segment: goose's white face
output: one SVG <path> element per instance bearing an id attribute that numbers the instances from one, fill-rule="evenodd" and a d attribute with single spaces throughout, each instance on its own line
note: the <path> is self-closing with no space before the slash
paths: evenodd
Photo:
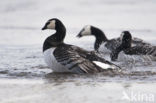
<path id="1" fill-rule="evenodd" d="M 122 32 L 120 36 L 120 40 L 122 41 L 124 33 Z"/>
<path id="2" fill-rule="evenodd" d="M 89 25 L 85 26 L 81 32 L 81 36 L 86 36 L 91 35 L 91 27 L 92 26 Z"/>
<path id="3" fill-rule="evenodd" d="M 56 23 L 55 25 L 56 21 L 54 20 L 50 20 L 52 21 L 48 21 L 47 28 L 48 29 L 55 29 Z"/>

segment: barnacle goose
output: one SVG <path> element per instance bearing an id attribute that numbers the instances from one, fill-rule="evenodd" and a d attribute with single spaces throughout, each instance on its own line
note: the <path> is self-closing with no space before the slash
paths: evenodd
<path id="1" fill-rule="evenodd" d="M 115 49 L 117 50 L 112 51 L 111 56 L 111 60 L 114 61 L 118 58 L 119 53 L 122 51 L 126 54 L 129 55 L 148 55 L 155 56 L 156 58 L 156 46 L 154 46 L 147 44 L 143 44 L 137 45 L 132 47 L 132 34 L 131 36 L 130 32 L 126 31 L 124 31 L 122 37 L 122 43 Z"/>
<path id="2" fill-rule="evenodd" d="M 68 72 L 81 74 L 86 73 L 94 73 L 101 72 L 107 69 L 117 69 L 121 68 L 119 67 L 114 64 L 99 57 L 93 52 L 89 52 L 83 49 L 73 45 L 66 44 L 65 45 L 64 40 L 66 33 L 66 29 L 64 25 L 59 19 L 55 18 L 48 20 L 45 25 L 41 30 L 50 29 L 56 30 L 56 33 L 46 38 L 43 45 L 43 52 L 45 61 L 50 68 L 55 72 Z"/>
<path id="3" fill-rule="evenodd" d="M 91 36 L 91 35 L 95 36 L 96 40 L 95 39 L 94 47 L 95 51 L 96 51 L 107 53 L 105 52 L 110 53 L 113 51 L 121 44 L 122 36 L 124 34 L 124 31 L 121 35 L 121 37 L 116 38 L 112 39 L 109 40 L 106 36 L 103 31 L 96 27 L 91 25 L 88 25 L 84 27 L 77 36 L 77 37 L 81 38 L 79 37 L 87 36 Z M 133 38 L 132 40 L 132 44 L 133 46 L 138 45 L 140 45 L 149 44 L 147 43 L 142 40 L 138 38 Z"/>

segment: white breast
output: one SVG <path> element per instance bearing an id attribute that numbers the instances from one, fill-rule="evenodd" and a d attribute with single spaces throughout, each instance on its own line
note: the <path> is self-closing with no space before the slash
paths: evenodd
<path id="1" fill-rule="evenodd" d="M 68 68 L 66 68 L 66 67 L 62 65 L 58 62 L 57 61 L 54 56 L 53 53 L 55 49 L 56 48 L 49 48 L 51 49 L 46 49 L 48 50 L 44 51 L 43 55 L 44 53 L 44 57 L 45 61 L 50 68 L 55 72 L 69 72 Z"/>

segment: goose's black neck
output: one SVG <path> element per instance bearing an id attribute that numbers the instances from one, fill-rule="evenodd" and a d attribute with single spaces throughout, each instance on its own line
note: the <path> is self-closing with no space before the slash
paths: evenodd
<path id="1" fill-rule="evenodd" d="M 96 40 L 95 39 L 94 49 L 97 50 L 98 50 L 100 46 L 102 43 L 103 42 L 109 41 L 108 40 L 103 31 L 102 32 L 99 28 L 93 27 L 91 27 L 91 31 L 94 36 L 95 36 Z"/>
<path id="2" fill-rule="evenodd" d="M 58 47 L 56 46 L 60 45 L 64 43 L 64 39 L 66 34 L 66 29 L 64 25 L 63 24 L 59 24 L 59 26 L 56 26 L 55 31 L 56 29 L 56 33 L 46 38 L 45 42 L 44 40 L 43 48 L 43 52 L 48 49 L 54 47 Z"/>

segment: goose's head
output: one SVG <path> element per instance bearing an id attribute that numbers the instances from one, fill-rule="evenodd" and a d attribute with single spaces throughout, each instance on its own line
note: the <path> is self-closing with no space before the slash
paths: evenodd
<path id="1" fill-rule="evenodd" d="M 77 37 L 81 38 L 80 37 L 92 35 L 92 29 L 91 31 L 92 27 L 91 25 L 87 25 L 84 27 L 83 28 L 79 33 L 77 36 Z"/>
<path id="2" fill-rule="evenodd" d="M 124 49 L 130 48 L 131 47 L 132 37 L 131 33 L 128 31 L 123 31 L 120 37 L 120 38 L 122 42 L 122 46 L 123 44 Z"/>
<path id="3" fill-rule="evenodd" d="M 47 37 L 44 43 L 44 47 L 43 45 L 44 48 L 43 51 L 47 49 L 47 47 L 55 47 L 63 43 L 64 43 L 64 39 L 66 34 L 66 29 L 62 22 L 58 19 L 56 18 L 52 18 L 54 19 L 51 19 L 47 21 L 42 29 L 43 30 L 50 29 L 55 30 L 57 31 L 53 34 Z"/>
<path id="4" fill-rule="evenodd" d="M 97 40 L 98 39 L 103 41 L 107 41 L 108 40 L 103 31 L 100 29 L 96 27 L 91 25 L 88 25 L 84 27 L 83 28 L 79 33 L 79 34 L 76 36 L 80 38 L 84 36 L 95 36 Z"/>
<path id="5" fill-rule="evenodd" d="M 65 28 L 63 24 L 59 19 L 55 18 L 51 19 L 47 21 L 42 29 L 43 30 L 49 29 L 56 30 L 63 28 Z"/>
<path id="6" fill-rule="evenodd" d="M 120 40 L 122 41 L 123 37 L 126 38 L 130 38 L 128 39 L 132 38 L 131 33 L 128 31 L 123 31 L 120 36 Z"/>

